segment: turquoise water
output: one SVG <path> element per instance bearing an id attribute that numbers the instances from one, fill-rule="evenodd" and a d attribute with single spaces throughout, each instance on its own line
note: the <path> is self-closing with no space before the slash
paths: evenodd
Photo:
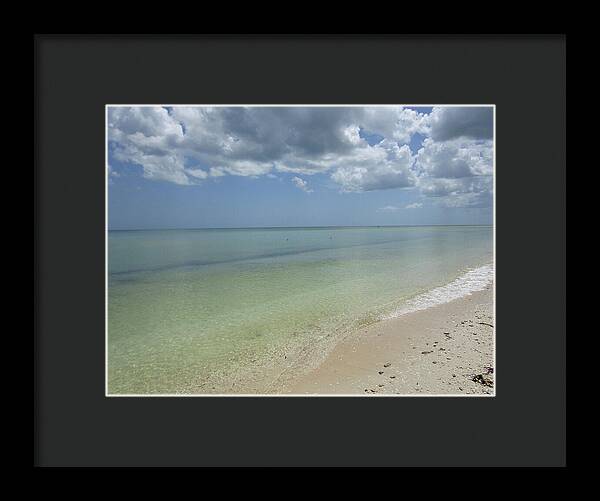
<path id="1" fill-rule="evenodd" d="M 235 393 L 259 393 L 268 391 L 277 375 L 292 368 L 305 366 L 307 354 L 322 353 L 335 337 L 376 320 L 400 307 L 411 298 L 451 282 L 469 270 L 490 263 L 492 259 L 492 228 L 485 226 L 450 226 L 440 227 L 294 228 L 139 231 L 110 231 L 108 238 L 108 389 L 110 394 Z"/>

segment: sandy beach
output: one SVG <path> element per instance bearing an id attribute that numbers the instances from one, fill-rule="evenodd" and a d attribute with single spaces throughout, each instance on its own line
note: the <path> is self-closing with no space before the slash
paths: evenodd
<path id="1" fill-rule="evenodd" d="M 434 307 L 378 322 L 356 332 L 339 342 L 318 367 L 286 384 L 277 393 L 288 394 L 389 395 L 494 395 L 494 352 L 493 288 L 491 283 L 486 289 Z"/>

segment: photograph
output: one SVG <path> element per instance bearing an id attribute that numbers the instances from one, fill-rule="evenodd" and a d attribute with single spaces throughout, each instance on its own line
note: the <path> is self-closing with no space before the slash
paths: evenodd
<path id="1" fill-rule="evenodd" d="M 469 104 L 303 105 L 291 104 L 137 104 L 106 104 L 105 109 L 105 247 L 105 395 L 109 397 L 250 397 L 492 397 L 496 396 L 495 242 L 496 104 Z"/>
<path id="2" fill-rule="evenodd" d="M 566 468 L 566 34 L 49 34 L 34 34 L 34 467 L 89 468 L 432 468 Z M 533 366 L 541 368 L 544 385 L 528 384 Z"/>

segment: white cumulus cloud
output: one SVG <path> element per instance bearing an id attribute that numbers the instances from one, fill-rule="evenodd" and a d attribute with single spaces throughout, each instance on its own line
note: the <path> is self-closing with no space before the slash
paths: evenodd
<path id="1" fill-rule="evenodd" d="M 440 178 L 459 178 L 483 175 L 491 175 L 493 167 L 493 146 L 491 141 L 455 140 L 444 142 L 437 142 L 428 137 L 423 143 L 423 147 L 418 152 L 415 165 L 419 173 L 429 177 Z"/>
<path id="2" fill-rule="evenodd" d="M 428 197 L 437 197 L 437 204 L 447 207 L 491 207 L 493 192 L 493 144 L 492 140 L 461 137 L 444 141 L 436 141 L 429 136 L 424 141 L 415 158 L 415 171 L 418 177 L 418 185 L 422 194 Z"/>
<path id="3" fill-rule="evenodd" d="M 363 192 L 400 188 L 413 189 L 447 207 L 482 207 L 491 206 L 493 158 L 493 109 L 489 107 L 434 107 L 431 113 L 423 113 L 402 106 L 332 107 L 150 107 L 110 107 L 108 111 L 109 158 L 122 164 L 141 167 L 143 175 L 147 179 L 185 185 L 199 184 L 223 176 L 271 177 L 279 173 L 293 173 L 292 182 L 301 190 L 311 192 L 305 176 L 326 175 L 344 192 Z M 416 133 L 426 137 L 417 153 L 411 150 L 409 144 Z M 111 168 L 109 174 L 115 178 L 119 175 Z"/>
<path id="4" fill-rule="evenodd" d="M 296 187 L 308 193 L 312 192 L 313 190 L 308 188 L 308 183 L 304 180 L 301 178 L 295 176 L 295 177 L 292 178 L 292 181 Z"/>
<path id="5" fill-rule="evenodd" d="M 144 178 L 167 181 L 179 184 L 196 184 L 199 180 L 227 175 L 244 176 L 262 176 L 275 171 L 309 175 L 340 170 L 336 177 L 344 182 L 342 188 L 352 191 L 385 187 L 386 179 L 393 185 L 400 186 L 413 184 L 403 167 L 403 158 L 398 163 L 394 159 L 394 146 L 370 146 L 359 132 L 365 130 L 384 136 L 397 147 L 408 142 L 414 132 L 424 130 L 426 115 L 399 106 L 391 107 L 110 107 L 108 119 L 108 136 L 114 158 L 122 162 L 142 166 Z M 355 179 L 348 184 L 344 181 L 349 178 Z M 365 174 L 372 167 L 375 173 Z"/>
<path id="6" fill-rule="evenodd" d="M 356 150 L 352 157 L 345 158 L 340 161 L 330 177 L 341 186 L 343 191 L 351 192 L 410 187 L 415 185 L 417 179 L 411 169 L 413 162 L 413 157 L 408 145 L 399 146 L 394 142 L 385 140 L 374 146 L 367 146 Z"/>

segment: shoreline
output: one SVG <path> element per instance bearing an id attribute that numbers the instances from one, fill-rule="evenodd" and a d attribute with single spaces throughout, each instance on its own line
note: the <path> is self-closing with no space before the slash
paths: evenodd
<path id="1" fill-rule="evenodd" d="M 385 319 L 365 327 L 337 343 L 317 367 L 271 391 L 277 395 L 318 395 L 380 396 L 387 395 L 455 395 L 459 396 L 470 395 L 495 396 L 493 292 L 492 282 L 486 288 L 436 306 L 404 314 L 398 317 Z"/>
<path id="2" fill-rule="evenodd" d="M 416 296 L 395 312 L 382 317 L 376 321 L 331 335 L 324 336 L 314 343 L 283 346 L 273 351 L 264 363 L 243 365 L 232 371 L 217 371 L 182 390 L 171 393 L 107 393 L 108 396 L 382 396 L 495 395 L 494 382 L 494 358 L 493 281 L 484 286 L 478 272 L 491 265 L 484 265 L 472 269 L 449 283 Z M 435 304 L 440 298 L 440 293 L 444 296 L 459 294 L 451 300 Z M 473 292 L 465 292 L 465 288 L 476 287 Z"/>

